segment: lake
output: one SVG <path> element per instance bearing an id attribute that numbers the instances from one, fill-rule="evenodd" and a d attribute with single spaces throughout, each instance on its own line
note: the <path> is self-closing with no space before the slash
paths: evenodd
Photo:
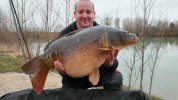
<path id="1" fill-rule="evenodd" d="M 163 45 L 162 49 L 164 49 L 164 51 L 159 61 L 159 65 L 157 66 L 157 70 L 155 76 L 152 88 L 152 90 L 151 94 L 155 95 L 162 98 L 162 99 L 171 100 L 178 100 L 178 62 L 178 37 L 166 37 L 168 38 L 164 38 Z M 122 72 L 124 79 L 123 81 L 124 85 L 128 85 L 128 80 L 127 69 L 124 65 L 123 59 L 127 56 L 127 60 L 128 59 L 132 56 L 129 56 L 128 51 L 130 51 L 130 48 L 125 48 L 127 49 L 122 49 L 119 53 L 118 57 L 117 58 L 119 62 L 119 64 L 118 69 Z M 144 75 L 144 79 L 143 90 L 146 92 L 148 92 L 149 88 L 149 80 L 150 82 L 149 75 L 149 70 L 146 70 L 145 74 Z M 138 80 L 134 88 L 139 88 L 139 81 L 141 80 Z M 43 51 L 43 49 L 45 45 L 44 43 L 40 51 L 41 54 Z M 33 50 L 35 53 L 34 49 L 36 49 L 36 44 L 33 44 Z M 147 50 L 148 50 L 152 49 L 148 47 Z M 150 39 L 151 41 L 151 38 Z M 153 42 L 152 43 L 153 45 Z"/>
<path id="2" fill-rule="evenodd" d="M 162 98 L 162 99 L 171 100 L 178 100 L 178 36 L 177 38 L 171 37 L 167 38 L 165 38 L 163 44 L 164 42 L 163 47 L 164 51 L 159 61 L 156 72 L 152 88 L 152 90 L 151 94 L 155 95 Z M 127 59 L 130 59 L 131 55 L 130 56 L 126 53 L 128 52 L 130 48 L 126 48 L 121 50 L 117 58 L 119 62 L 119 64 L 118 69 L 122 72 L 124 79 L 123 81 L 124 85 L 128 85 L 128 73 L 127 75 L 128 70 L 125 66 L 125 64 L 123 60 L 127 55 Z M 147 68 L 145 73 L 144 76 L 144 82 L 143 87 L 145 92 L 148 92 L 149 88 L 149 83 L 150 81 L 149 74 L 150 76 L 148 68 Z M 139 88 L 139 81 L 141 80 L 138 80 L 138 82 L 136 82 L 135 88 Z M 152 49 L 148 47 L 147 49 Z"/>

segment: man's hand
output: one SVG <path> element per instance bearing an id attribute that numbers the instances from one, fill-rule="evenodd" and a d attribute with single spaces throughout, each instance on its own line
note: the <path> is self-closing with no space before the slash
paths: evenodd
<path id="1" fill-rule="evenodd" d="M 62 64 L 62 63 L 57 60 L 57 61 L 54 62 L 54 68 L 61 74 L 66 75 L 65 69 L 64 68 Z"/>
<path id="2" fill-rule="evenodd" d="M 114 51 L 108 52 L 108 53 L 105 60 L 104 65 L 106 67 L 112 67 L 115 60 L 119 52 L 119 49 Z"/>

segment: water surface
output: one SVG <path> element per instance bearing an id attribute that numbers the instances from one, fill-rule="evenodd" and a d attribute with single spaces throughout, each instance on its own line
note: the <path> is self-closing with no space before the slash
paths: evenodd
<path id="1" fill-rule="evenodd" d="M 162 51 L 164 51 L 159 61 L 159 65 L 157 66 L 157 70 L 155 76 L 152 88 L 152 94 L 167 100 L 178 100 L 178 38 L 165 38 L 163 42 L 164 43 L 162 48 L 165 49 Z M 128 71 L 126 67 L 125 66 L 123 59 L 124 59 L 127 57 L 128 60 L 132 56 L 127 53 L 129 50 L 129 48 L 121 50 L 117 58 L 119 60 L 119 64 L 118 68 L 122 73 L 124 77 L 124 85 L 128 85 L 128 74 L 127 76 Z M 144 77 L 144 83 L 143 87 L 145 92 L 148 92 L 149 86 L 149 80 L 150 82 L 149 74 L 150 76 L 149 71 L 147 67 Z M 139 79 L 135 86 L 135 88 L 139 88 Z M 152 49 L 148 47 L 147 49 Z"/>

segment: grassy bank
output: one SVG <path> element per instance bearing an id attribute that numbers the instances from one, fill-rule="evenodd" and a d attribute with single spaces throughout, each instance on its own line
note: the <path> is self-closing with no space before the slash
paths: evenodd
<path id="1" fill-rule="evenodd" d="M 0 73 L 11 72 L 23 72 L 21 70 L 21 66 L 25 63 L 23 58 L 21 58 L 13 57 L 9 55 L 4 53 L 0 53 Z"/>

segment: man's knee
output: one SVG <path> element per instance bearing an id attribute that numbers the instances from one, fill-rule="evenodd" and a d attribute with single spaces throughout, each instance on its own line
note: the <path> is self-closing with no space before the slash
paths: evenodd
<path id="1" fill-rule="evenodd" d="M 104 87 L 104 89 L 121 89 L 122 87 L 123 82 L 122 84 L 123 81 L 123 77 L 121 73 L 119 72 L 121 71 L 116 70 L 115 71 L 107 74 L 105 76 L 101 82 L 101 85 L 105 86 Z"/>

